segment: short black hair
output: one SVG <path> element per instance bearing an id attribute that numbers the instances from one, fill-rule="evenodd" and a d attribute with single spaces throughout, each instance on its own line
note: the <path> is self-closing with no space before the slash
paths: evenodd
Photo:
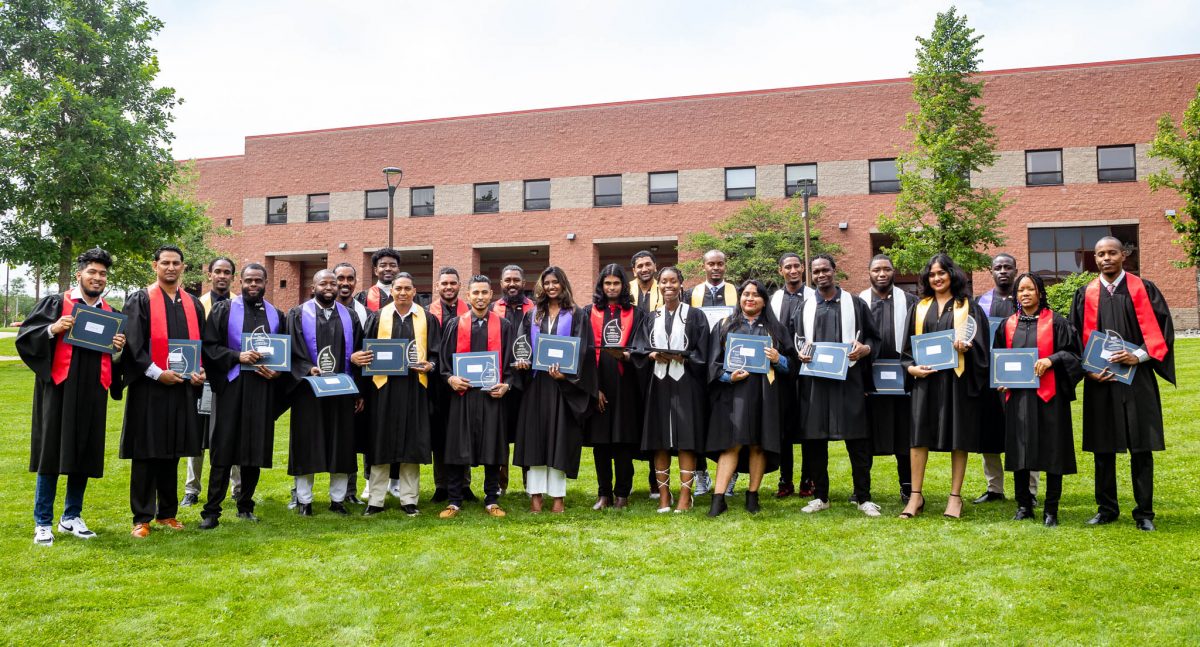
<path id="1" fill-rule="evenodd" d="M 181 263 L 184 262 L 184 256 L 183 252 L 179 247 L 172 245 L 161 245 L 154 251 L 153 258 L 156 262 L 160 260 L 161 253 L 166 252 L 173 252 L 179 255 Z"/>
<path id="2" fill-rule="evenodd" d="M 106 251 L 98 247 L 95 247 L 81 253 L 76 260 L 77 266 L 77 270 L 82 270 L 92 263 L 101 263 L 106 269 L 111 268 L 112 262 L 111 255 Z"/>
<path id="3" fill-rule="evenodd" d="M 265 281 L 268 275 L 266 268 L 261 264 L 253 262 L 243 267 L 241 272 L 241 276 L 244 277 L 246 272 L 250 270 L 258 270 L 262 272 Z"/>
<path id="4" fill-rule="evenodd" d="M 1001 258 L 1006 258 L 1013 262 L 1014 268 L 1016 265 L 1016 261 L 1015 257 L 1010 254 L 1006 252 L 1000 252 L 992 257 L 991 264 L 994 265 L 996 261 Z"/>
<path id="5" fill-rule="evenodd" d="M 504 267 L 501 272 L 501 277 L 502 275 L 511 271 L 515 271 L 519 273 L 523 279 L 524 271 L 521 266 L 514 264 L 509 264 Z"/>
<path id="6" fill-rule="evenodd" d="M 371 259 L 372 266 L 373 268 L 377 266 L 380 259 L 388 257 L 393 258 L 398 264 L 401 263 L 401 257 L 399 251 L 389 247 L 379 249 L 372 254 Z"/>
<path id="7" fill-rule="evenodd" d="M 778 262 L 778 266 L 782 267 L 788 258 L 795 258 L 799 261 L 802 261 L 801 257 L 797 253 L 793 252 L 786 252 L 780 256 Z"/>
<path id="8" fill-rule="evenodd" d="M 635 266 L 639 258 L 648 257 L 653 262 L 657 265 L 656 259 L 653 253 L 647 250 L 642 250 L 637 252 L 632 256 L 631 261 L 631 266 Z"/>
<path id="9" fill-rule="evenodd" d="M 339 263 L 332 268 L 335 274 L 338 269 L 345 267 L 350 268 L 357 278 L 357 270 L 354 265 L 348 262 L 343 261 Z"/>
<path id="10" fill-rule="evenodd" d="M 439 279 L 441 275 L 449 274 L 459 278 L 459 274 L 457 269 L 453 267 L 449 266 L 444 266 L 439 268 L 438 275 Z"/>
<path id="11" fill-rule="evenodd" d="M 231 259 L 227 257 L 222 256 L 216 258 L 211 261 L 208 265 L 207 271 L 209 272 L 213 271 L 213 267 L 217 262 L 224 261 L 229 263 L 231 267 L 231 273 L 236 273 L 236 266 L 235 262 Z"/>
<path id="12" fill-rule="evenodd" d="M 875 261 L 885 260 L 894 268 L 894 263 L 891 257 L 886 254 L 877 254 L 871 258 L 869 262 L 869 266 L 874 264 Z"/>
<path id="13" fill-rule="evenodd" d="M 829 262 L 832 269 L 836 270 L 836 261 L 833 256 L 827 253 L 820 253 L 813 257 L 810 262 L 810 270 L 811 268 L 811 264 L 815 263 L 818 260 L 825 260 Z"/>
<path id="14" fill-rule="evenodd" d="M 480 283 L 486 283 L 490 290 L 491 286 L 491 281 L 489 277 L 482 274 L 478 274 L 471 277 L 468 283 L 468 288 L 471 284 Z"/>

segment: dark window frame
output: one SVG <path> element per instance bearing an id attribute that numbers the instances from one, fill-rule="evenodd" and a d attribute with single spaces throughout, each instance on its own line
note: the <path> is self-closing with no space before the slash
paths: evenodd
<path id="1" fill-rule="evenodd" d="M 330 193 L 319 193 L 317 194 L 307 194 L 306 199 L 306 222 L 328 222 L 330 218 Z M 326 208 L 322 211 L 313 211 L 313 197 L 325 197 L 326 201 Z"/>
<path id="2" fill-rule="evenodd" d="M 524 211 L 543 211 L 551 209 L 551 197 L 550 199 L 551 186 L 549 178 L 524 180 L 522 186 L 522 202 Z M 528 198 L 529 187 L 531 183 L 542 183 L 543 181 L 546 186 L 546 198 Z"/>
<path id="3" fill-rule="evenodd" d="M 1024 151 L 1025 169 L 1025 185 L 1028 187 L 1047 186 L 1062 186 L 1064 183 L 1064 177 L 1063 148 L 1046 148 L 1044 149 L 1029 149 Z M 1030 153 L 1045 153 L 1047 152 L 1057 152 L 1059 156 L 1059 170 L 1056 172 L 1047 171 L 1031 172 L 1029 168 Z M 1045 178 L 1037 178 L 1037 182 L 1033 176 L 1050 176 Z"/>
<path id="4" fill-rule="evenodd" d="M 599 175 L 593 176 L 593 206 L 598 208 L 607 207 L 618 207 L 623 205 L 623 177 L 619 174 L 609 174 L 607 175 Z M 618 182 L 618 192 L 614 194 L 610 193 L 601 194 L 598 190 L 598 181 L 602 179 L 613 179 L 614 177 Z M 611 201 L 615 196 L 615 202 Z"/>
<path id="5" fill-rule="evenodd" d="M 410 217 L 427 217 L 435 215 L 436 197 L 436 191 L 434 186 L 424 186 L 420 187 L 410 187 Z M 433 199 L 418 206 L 415 197 L 416 192 L 427 190 L 432 191 Z"/>
<path id="6" fill-rule="evenodd" d="M 868 184 L 869 194 L 892 194 L 900 192 L 899 169 L 897 163 L 897 158 L 874 158 L 868 160 Z M 873 179 L 873 164 L 877 162 L 887 162 L 891 161 L 896 170 L 896 179 L 892 180 L 877 180 Z"/>
<path id="7" fill-rule="evenodd" d="M 287 210 L 288 196 L 269 196 L 266 201 L 266 224 L 287 224 Z M 283 200 L 283 213 L 272 213 L 271 204 L 272 200 Z"/>
<path id="8" fill-rule="evenodd" d="M 374 190 L 364 190 L 364 219 L 386 219 L 388 214 L 388 208 L 390 197 L 387 189 L 378 189 Z M 370 198 L 371 194 L 379 194 L 381 192 L 385 198 L 385 204 L 382 208 L 370 206 Z M 376 211 L 373 213 L 372 209 Z"/>
<path id="9" fill-rule="evenodd" d="M 1093 237 L 1097 238 L 1101 235 L 1115 236 L 1124 242 L 1130 250 L 1130 255 L 1125 259 L 1124 270 L 1134 274 L 1140 274 L 1140 227 L 1136 224 L 1115 224 L 1109 225 L 1079 224 L 1063 221 L 1060 226 L 1046 227 L 1028 227 L 1026 235 L 1026 247 L 1029 257 L 1029 268 L 1031 272 L 1039 274 L 1048 285 L 1056 283 L 1072 273 L 1078 267 L 1080 271 L 1096 271 L 1093 249 L 1084 242 L 1087 238 L 1084 230 L 1093 229 L 1103 229 L 1103 232 L 1093 232 Z M 1078 245 L 1059 247 L 1059 242 L 1064 234 L 1075 236 L 1073 230 L 1078 230 Z M 1063 270 L 1058 266 L 1061 255 L 1073 255 L 1077 260 L 1073 267 Z M 1042 235 L 1049 234 L 1052 241 L 1048 247 L 1041 243 L 1036 250 L 1033 239 L 1035 232 Z M 1045 256 L 1055 259 L 1053 270 L 1049 269 Z"/>
<path id="10" fill-rule="evenodd" d="M 474 206 L 473 213 L 479 214 L 484 213 L 499 213 L 499 200 L 500 182 L 483 182 L 473 184 L 473 192 Z M 479 187 L 495 186 L 495 198 L 488 200 L 479 200 Z"/>
<path id="11" fill-rule="evenodd" d="M 808 196 L 813 197 L 818 195 L 819 166 L 817 162 L 789 164 L 785 166 L 784 181 L 785 179 L 785 197 L 790 198 L 800 193 L 801 183 L 797 182 L 793 184 L 789 183 L 787 179 L 787 172 L 789 168 L 812 166 L 814 171 L 814 178 L 809 185 L 811 188 Z"/>
<path id="12" fill-rule="evenodd" d="M 738 167 L 726 167 L 724 170 L 724 196 L 726 201 L 734 201 L 750 199 L 756 197 L 757 178 L 757 166 L 740 166 Z M 754 173 L 754 185 L 749 187 L 742 187 L 730 188 L 729 183 L 729 171 L 752 170 Z M 736 192 L 731 195 L 731 191 Z"/>
<path id="13" fill-rule="evenodd" d="M 1096 146 L 1097 178 L 1098 183 L 1112 183 L 1133 182 L 1137 182 L 1136 165 L 1136 146 L 1133 144 L 1122 144 L 1118 145 Z M 1119 149 L 1126 148 L 1131 150 L 1133 154 L 1132 156 L 1133 166 L 1127 167 L 1119 167 L 1103 168 L 1100 164 L 1100 158 L 1101 150 Z M 1104 177 L 1105 172 L 1112 174 L 1128 171 L 1128 177 Z"/>
<path id="14" fill-rule="evenodd" d="M 648 204 L 677 204 L 679 201 L 679 170 L 672 171 L 647 172 L 648 188 Z M 674 175 L 675 179 L 675 188 L 672 190 L 661 190 L 655 191 L 652 187 L 651 177 L 657 175 Z"/>

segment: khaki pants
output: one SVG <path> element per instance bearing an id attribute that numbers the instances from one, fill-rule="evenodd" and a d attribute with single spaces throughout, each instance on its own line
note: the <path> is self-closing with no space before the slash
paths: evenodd
<path id="1" fill-rule="evenodd" d="M 1002 458 L 1000 454 L 983 454 L 983 469 L 987 485 L 987 491 L 1004 494 L 1004 473 Z M 1028 485 L 1031 494 L 1036 496 L 1039 483 L 1039 473 L 1031 470 Z"/>
<path id="2" fill-rule="evenodd" d="M 400 464 L 398 483 L 399 497 L 401 505 L 417 505 L 419 494 L 420 464 Z M 391 467 L 388 463 L 381 465 L 372 465 L 368 480 L 369 496 L 368 505 L 375 507 L 383 507 L 390 481 L 390 473 Z"/>

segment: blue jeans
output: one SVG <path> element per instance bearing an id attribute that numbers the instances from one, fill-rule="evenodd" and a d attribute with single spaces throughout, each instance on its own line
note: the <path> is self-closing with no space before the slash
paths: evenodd
<path id="1" fill-rule="evenodd" d="M 34 514 L 35 524 L 39 526 L 50 526 L 53 521 L 54 506 L 59 475 L 55 474 L 37 474 L 35 490 L 35 503 Z M 88 478 L 85 474 L 68 474 L 64 511 L 62 516 L 64 520 L 77 518 L 81 515 L 83 500 Z"/>

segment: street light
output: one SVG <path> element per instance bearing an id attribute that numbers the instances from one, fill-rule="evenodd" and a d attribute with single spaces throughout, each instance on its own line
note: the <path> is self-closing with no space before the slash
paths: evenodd
<path id="1" fill-rule="evenodd" d="M 811 287 L 812 285 L 810 250 L 810 232 L 809 201 L 811 180 L 806 179 L 801 181 L 801 194 L 803 203 L 802 210 L 802 216 L 804 231 L 805 285 Z"/>
<path id="2" fill-rule="evenodd" d="M 388 208 L 388 248 L 394 248 L 394 198 L 395 192 L 403 176 L 402 169 L 390 165 L 382 170 L 387 184 L 389 201 Z"/>

